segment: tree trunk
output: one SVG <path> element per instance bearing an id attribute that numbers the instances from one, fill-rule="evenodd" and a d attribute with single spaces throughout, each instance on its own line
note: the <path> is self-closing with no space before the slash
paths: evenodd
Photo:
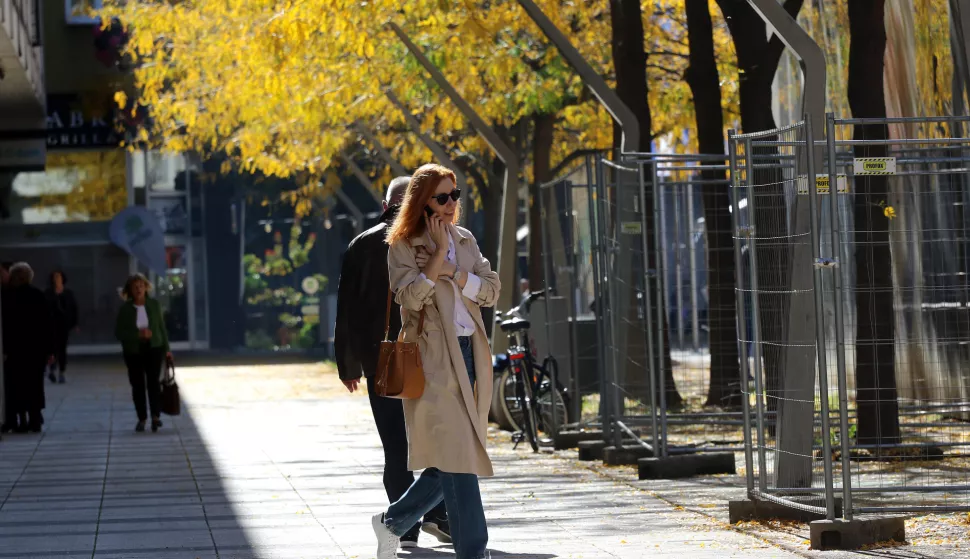
<path id="1" fill-rule="evenodd" d="M 733 242 L 730 211 L 731 203 L 727 186 L 704 184 L 702 188 L 707 243 L 708 293 L 708 319 L 711 362 L 710 385 L 706 404 L 732 407 L 741 405 L 740 378 L 736 314 Z M 693 96 L 700 154 L 724 155 L 724 134 L 719 75 L 716 63 L 713 39 L 713 26 L 707 0 L 686 0 L 689 47 L 689 64 L 685 76 Z M 725 174 L 720 171 L 706 171 L 701 175 L 704 180 L 724 180 Z"/>
<path id="2" fill-rule="evenodd" d="M 644 32 L 640 0 L 610 0 L 612 31 L 612 52 L 616 76 L 617 94 L 637 118 L 640 130 L 639 145 L 626 147 L 641 153 L 651 152 L 652 124 L 650 108 L 648 103 L 647 56 L 644 45 Z M 678 407 L 684 404 L 673 377 L 667 321 L 665 317 L 661 324 L 654 323 L 654 328 L 660 327 L 663 334 L 663 371 L 667 407 Z M 653 236 L 654 227 L 652 195 L 648 193 L 642 205 L 646 216 L 647 253 L 646 264 L 650 269 L 659 269 Z M 626 303 L 627 320 L 632 324 L 638 323 L 638 300 L 632 299 Z M 656 313 L 651 313 L 642 320 L 656 320 Z M 634 343 L 632 334 L 628 339 L 628 345 Z M 618 136 L 615 132 L 613 141 L 618 142 Z M 644 276 L 642 268 L 638 275 Z M 619 151 L 617 142 L 614 150 Z"/>
<path id="3" fill-rule="evenodd" d="M 790 285 L 789 244 L 785 239 L 788 233 L 786 226 L 788 211 L 784 201 L 783 184 L 778 172 L 769 170 L 756 172 L 755 183 L 761 185 L 777 185 L 759 187 L 758 203 L 754 207 L 754 222 L 759 239 L 777 239 L 779 241 L 759 243 L 757 253 L 759 263 L 757 278 L 761 293 L 757 294 L 762 342 L 783 342 L 786 338 L 788 297 L 785 293 Z M 745 133 L 769 130 L 777 127 L 771 110 L 772 98 L 772 81 L 785 46 L 777 36 L 768 36 L 766 24 L 747 2 L 735 0 L 716 0 L 728 24 L 737 55 L 741 122 L 742 129 Z M 762 344 L 768 411 L 774 411 L 782 394 L 780 379 L 786 350 L 781 343 Z M 785 0 L 784 5 L 787 12 L 796 16 L 804 0 Z M 762 148 L 758 155 L 770 155 L 775 149 Z"/>
<path id="4" fill-rule="evenodd" d="M 856 306 L 857 314 L 856 355 L 858 443 L 879 445 L 899 443 L 900 437 L 895 370 L 892 254 L 889 242 L 889 219 L 879 204 L 888 203 L 889 195 L 887 178 L 883 176 L 862 176 L 855 179 L 855 229 L 857 284 Z M 848 98 L 853 118 L 885 118 L 887 114 L 884 93 L 884 59 L 887 41 L 885 27 L 885 0 L 854 0 L 848 4 L 850 35 Z M 888 127 L 883 124 L 854 126 L 854 140 L 883 140 L 888 138 Z M 887 146 L 855 146 L 855 157 L 886 157 L 888 152 Z"/>
<path id="5" fill-rule="evenodd" d="M 539 185 L 550 180 L 551 162 L 551 151 L 556 114 L 538 114 L 533 117 L 534 124 L 533 143 L 533 182 L 530 186 L 528 205 L 529 229 L 529 289 L 535 291 L 544 289 L 545 283 L 544 265 L 547 260 L 543 250 L 543 239 L 544 231 L 541 212 L 542 193 Z"/>

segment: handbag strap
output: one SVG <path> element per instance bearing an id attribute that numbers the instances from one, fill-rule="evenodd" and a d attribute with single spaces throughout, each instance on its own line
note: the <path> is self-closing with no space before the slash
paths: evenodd
<path id="1" fill-rule="evenodd" d="M 388 292 L 386 309 L 385 324 L 384 341 L 389 341 L 389 333 L 392 302 L 392 293 L 389 287 Z M 420 335 L 423 333 L 423 328 L 425 317 L 425 310 L 423 306 L 419 314 L 419 318 L 417 334 Z"/>

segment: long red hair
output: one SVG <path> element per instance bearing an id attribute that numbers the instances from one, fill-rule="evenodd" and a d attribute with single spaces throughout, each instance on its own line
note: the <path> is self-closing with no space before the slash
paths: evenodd
<path id="1" fill-rule="evenodd" d="M 424 209 L 428 204 L 437 187 L 442 180 L 448 178 L 457 185 L 455 172 L 445 167 L 434 163 L 429 163 L 418 168 L 412 176 L 406 190 L 401 209 L 388 231 L 386 240 L 389 245 L 401 241 L 407 241 L 424 233 L 426 226 L 424 218 L 426 214 Z M 460 203 L 455 212 L 455 221 L 460 217 Z"/>

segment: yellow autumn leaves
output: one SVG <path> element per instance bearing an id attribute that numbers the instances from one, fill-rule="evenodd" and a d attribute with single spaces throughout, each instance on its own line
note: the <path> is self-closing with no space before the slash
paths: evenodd
<path id="1" fill-rule="evenodd" d="M 102 17 L 119 17 L 131 36 L 127 50 L 137 61 L 134 91 L 126 92 L 151 107 L 154 123 L 150 138 L 158 149 L 229 154 L 241 169 L 284 177 L 301 174 L 319 181 L 341 150 L 357 141 L 356 133 L 347 126 L 359 119 L 377 132 L 382 143 L 408 168 L 430 157 L 422 144 L 409 138 L 403 118 L 381 91 L 390 86 L 418 117 L 423 130 L 456 153 L 468 153 L 481 162 L 490 157 L 488 147 L 469 130 L 463 117 L 441 94 L 384 24 L 392 20 L 401 25 L 485 120 L 498 127 L 509 127 L 535 113 L 557 114 L 559 120 L 553 149 L 553 165 L 576 148 L 608 148 L 612 141 L 612 123 L 516 1 L 422 0 L 353 2 L 345 0 L 242 0 L 165 2 L 106 0 Z M 651 103 L 655 105 L 655 132 L 679 144 L 683 130 L 691 126 L 693 115 L 683 104 L 690 97 L 680 75 L 686 66 L 686 30 L 678 15 L 683 13 L 683 0 L 660 0 L 645 4 L 646 49 L 657 52 L 651 60 Z M 604 76 L 612 76 L 611 26 L 608 2 L 537 0 L 539 5 Z M 717 33 L 724 60 L 733 59 L 726 30 L 719 24 Z"/>

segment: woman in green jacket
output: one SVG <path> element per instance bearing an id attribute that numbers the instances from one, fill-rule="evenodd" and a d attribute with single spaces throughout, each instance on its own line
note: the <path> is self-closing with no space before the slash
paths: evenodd
<path id="1" fill-rule="evenodd" d="M 116 337 L 121 342 L 125 361 L 132 390 L 132 395 L 138 419 L 135 430 L 143 433 L 148 416 L 146 408 L 146 388 L 148 396 L 148 407 L 151 413 L 151 428 L 154 433 L 162 426 L 160 415 L 160 378 L 163 358 L 172 359 L 167 332 L 159 303 L 147 295 L 152 286 L 142 274 L 136 274 L 129 277 L 122 292 L 125 302 L 119 311 L 116 323 Z"/>

